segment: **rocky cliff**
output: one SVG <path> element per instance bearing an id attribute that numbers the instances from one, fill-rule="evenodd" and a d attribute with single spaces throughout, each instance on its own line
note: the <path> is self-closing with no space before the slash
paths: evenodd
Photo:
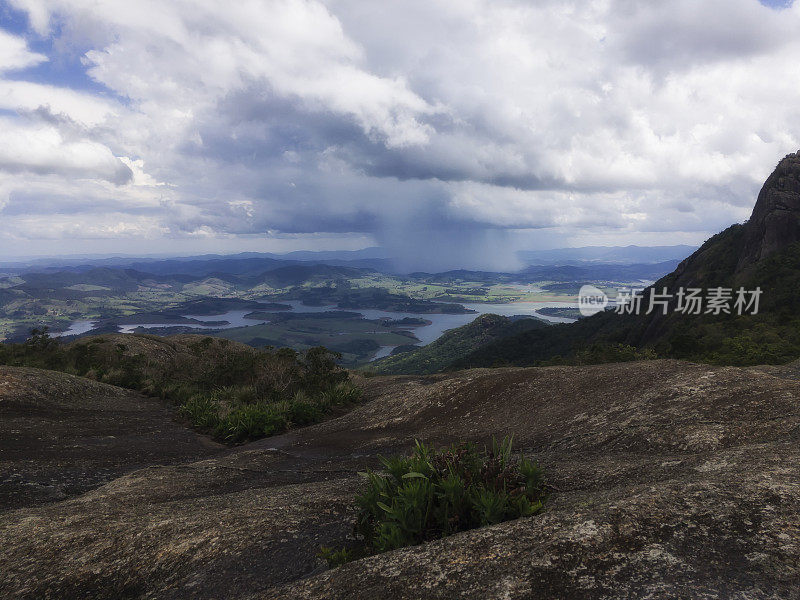
<path id="1" fill-rule="evenodd" d="M 785 157 L 766 181 L 759 194 L 752 214 L 746 225 L 743 247 L 739 257 L 737 270 L 741 270 L 778 251 L 800 240 L 800 151 Z"/>

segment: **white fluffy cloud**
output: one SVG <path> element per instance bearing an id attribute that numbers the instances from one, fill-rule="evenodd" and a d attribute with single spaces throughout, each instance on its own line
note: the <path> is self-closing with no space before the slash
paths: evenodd
<path id="1" fill-rule="evenodd" d="M 10 71 L 34 66 L 46 60 L 44 55 L 33 52 L 29 50 L 24 39 L 0 30 L 0 72 Z"/>
<path id="2" fill-rule="evenodd" d="M 57 173 L 69 177 L 95 178 L 118 183 L 125 183 L 132 177 L 130 168 L 114 156 L 105 145 L 86 139 L 69 140 L 64 137 L 57 127 L 45 124 L 37 124 L 29 126 L 19 126 L 10 119 L 0 117 L 0 170 L 13 173 Z"/>
<path id="3" fill-rule="evenodd" d="M 66 236 L 145 235 L 168 250 L 169 239 L 194 236 L 224 239 L 295 235 L 371 236 L 402 251 L 403 239 L 457 248 L 470 235 L 470 257 L 481 253 L 474 241 L 502 247 L 504 230 L 539 232 L 552 243 L 695 241 L 748 214 L 760 184 L 780 157 L 800 147 L 800 37 L 800 4 L 778 11 L 751 0 L 594 0 L 588 1 L 388 0 L 379 4 L 350 0 L 246 0 L 232 4 L 210 1 L 12 0 L 29 18 L 28 38 L 49 40 L 52 53 L 33 52 L 19 35 L 0 33 L 0 109 L 17 113 L 0 127 L 0 181 L 2 226 L 34 239 L 49 221 Z M 25 79 L 23 70 L 71 52 L 79 52 L 88 76 L 107 93 Z M 63 223 L 84 219 L 96 205 L 96 228 L 68 228 Z M 424 219 L 424 237 L 410 235 Z"/>

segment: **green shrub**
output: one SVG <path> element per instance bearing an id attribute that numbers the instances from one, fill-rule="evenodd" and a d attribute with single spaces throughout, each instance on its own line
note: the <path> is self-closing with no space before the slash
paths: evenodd
<path id="1" fill-rule="evenodd" d="M 288 403 L 288 414 L 290 422 L 294 425 L 302 426 L 312 424 L 321 421 L 324 415 L 323 407 L 317 402 L 310 400 L 305 400 L 303 395 L 298 394 L 299 398 L 296 398 Z"/>
<path id="2" fill-rule="evenodd" d="M 654 360 L 660 357 L 651 348 L 638 348 L 630 345 L 618 343 L 596 343 L 589 346 L 582 347 L 574 351 L 573 355 L 566 357 L 557 356 L 540 364 L 544 366 L 553 365 L 589 365 L 647 360 Z"/>
<path id="3" fill-rule="evenodd" d="M 219 437 L 231 442 L 240 442 L 250 439 L 255 439 L 280 433 L 286 430 L 289 424 L 286 407 L 281 404 L 259 403 L 239 406 L 231 410 L 217 426 L 215 434 Z"/>
<path id="4" fill-rule="evenodd" d="M 108 370 L 100 379 L 102 382 L 121 387 L 133 389 L 142 389 L 144 379 L 142 372 L 134 366 L 130 365 L 123 365 Z"/>
<path id="5" fill-rule="evenodd" d="M 313 392 L 320 392 L 348 380 L 349 375 L 338 366 L 336 362 L 342 358 L 341 354 L 320 346 L 311 348 L 306 351 L 302 364 L 304 372 L 303 381 L 303 389 Z"/>
<path id="6" fill-rule="evenodd" d="M 255 387 L 251 385 L 241 386 L 231 385 L 216 388 L 212 391 L 215 397 L 218 401 L 231 404 L 250 404 L 254 403 L 259 399 Z"/>
<path id="7" fill-rule="evenodd" d="M 189 420 L 192 426 L 203 429 L 214 429 L 220 424 L 219 411 L 220 407 L 217 401 L 205 394 L 201 394 L 193 397 L 183 404 L 180 409 L 180 413 Z"/>
<path id="8" fill-rule="evenodd" d="M 545 497 L 543 475 L 539 466 L 521 456 L 512 454 L 512 439 L 506 438 L 501 442 L 493 441 L 492 446 L 479 451 L 475 444 L 465 443 L 445 449 L 436 449 L 418 442 L 410 457 L 381 458 L 384 473 L 369 472 L 365 474 L 368 482 L 366 490 L 355 499 L 358 511 L 354 528 L 359 545 L 341 554 L 328 549 L 322 553 L 332 565 L 342 559 L 382 552 L 439 538 L 461 531 L 535 514 L 541 510 Z"/>
<path id="9" fill-rule="evenodd" d="M 332 568 L 342 565 L 356 558 L 355 554 L 352 550 L 344 549 L 338 549 L 322 546 L 318 555 L 322 558 L 327 561 L 328 565 Z"/>
<path id="10" fill-rule="evenodd" d="M 246 404 L 255 403 L 258 399 L 258 395 L 255 386 L 241 386 L 236 389 L 234 396 L 234 401 L 240 403 Z"/>
<path id="11" fill-rule="evenodd" d="M 347 381 L 339 383 L 332 387 L 322 392 L 320 396 L 322 404 L 329 408 L 337 406 L 346 406 L 355 403 L 359 401 L 363 393 L 362 389 Z"/>
<path id="12" fill-rule="evenodd" d="M 163 399 L 168 399 L 179 405 L 183 405 L 200 392 L 199 388 L 195 385 L 184 383 L 171 383 L 153 390 L 153 393 L 157 391 L 157 395 Z"/>

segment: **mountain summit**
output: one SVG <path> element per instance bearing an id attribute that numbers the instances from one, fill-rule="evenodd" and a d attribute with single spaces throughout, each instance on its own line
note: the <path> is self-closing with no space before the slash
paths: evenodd
<path id="1" fill-rule="evenodd" d="M 751 217 L 746 226 L 745 239 L 737 270 L 741 270 L 785 247 L 800 240 L 800 150 L 785 157 L 766 181 L 760 192 Z"/>

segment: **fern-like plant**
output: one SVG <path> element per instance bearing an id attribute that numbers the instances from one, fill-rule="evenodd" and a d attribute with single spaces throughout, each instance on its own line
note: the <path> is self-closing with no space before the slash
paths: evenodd
<path id="1" fill-rule="evenodd" d="M 508 437 L 480 450 L 476 444 L 464 443 L 440 450 L 417 441 L 411 456 L 382 458 L 383 473 L 369 472 L 364 474 L 367 480 L 366 490 L 356 498 L 357 514 L 354 529 L 359 545 L 343 554 L 324 553 L 332 566 L 341 563 L 343 555 L 350 559 L 429 541 L 461 531 L 535 514 L 542 509 L 545 496 L 543 472 L 535 463 L 512 451 L 512 438 Z"/>

